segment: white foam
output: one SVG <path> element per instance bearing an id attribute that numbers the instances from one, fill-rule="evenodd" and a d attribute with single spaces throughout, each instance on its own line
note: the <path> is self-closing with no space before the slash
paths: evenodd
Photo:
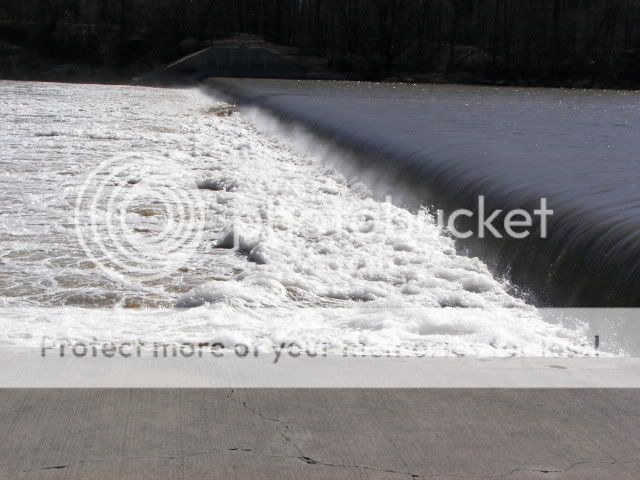
<path id="1" fill-rule="evenodd" d="M 10 305 L 100 307 L 114 309 L 89 314 L 82 309 L 46 314 L 38 320 L 16 322 L 3 315 L 0 322 L 4 345 L 36 345 L 41 334 L 71 340 L 94 338 L 108 339 L 153 338 L 161 341 L 231 339 L 266 345 L 283 341 L 328 342 L 338 349 L 352 343 L 381 349 L 419 343 L 432 355 L 592 355 L 582 329 L 567 329 L 544 322 L 535 309 L 513 294 L 509 285 L 494 276 L 479 259 L 456 254 L 454 241 L 444 234 L 425 210 L 410 211 L 395 204 L 377 202 L 362 184 L 339 173 L 339 159 L 327 159 L 308 146 L 310 139 L 284 138 L 274 122 L 272 132 L 251 122 L 253 117 L 237 113 L 220 117 L 208 113 L 215 102 L 199 91 L 129 87 L 35 84 L 17 89 L 19 84 L 4 82 L 0 91 L 1 156 L 12 168 L 1 177 L 0 208 L 10 213 L 2 218 L 3 232 L 0 272 L 0 303 Z M 181 164 L 185 170 L 183 187 L 200 195 L 207 208 L 206 240 L 188 264 L 161 282 L 118 281 L 102 277 L 81 251 L 70 225 L 70 208 L 87 171 L 102 160 L 122 151 L 161 154 Z M 86 132 L 82 135 L 36 136 L 44 132 L 54 132 L 58 121 L 65 124 L 65 131 Z M 131 313 L 126 305 L 163 307 L 162 311 Z M 19 124 L 12 121 L 26 113 L 29 120 Z M 137 184 L 151 181 L 131 174 Z M 39 196 L 31 202 L 23 201 L 29 195 Z M 133 213 L 136 222 L 148 221 Z M 52 233 L 52 225 L 64 227 Z M 172 310 L 173 305 L 191 310 Z"/>

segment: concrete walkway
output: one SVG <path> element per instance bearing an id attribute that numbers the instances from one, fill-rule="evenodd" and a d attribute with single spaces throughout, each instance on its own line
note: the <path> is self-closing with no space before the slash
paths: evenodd
<path id="1" fill-rule="evenodd" d="M 469 479 L 473 478 L 544 479 L 640 479 L 640 390 L 523 390 L 501 389 L 351 390 L 86 390 L 0 390 L 0 478 L 7 479 L 276 479 L 391 479 L 414 478 Z"/>

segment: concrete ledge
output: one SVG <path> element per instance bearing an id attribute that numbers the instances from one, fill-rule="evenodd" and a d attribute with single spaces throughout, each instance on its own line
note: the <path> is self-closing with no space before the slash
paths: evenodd
<path id="1" fill-rule="evenodd" d="M 154 358 L 150 351 L 139 356 L 106 358 L 101 356 L 77 358 L 67 353 L 65 357 L 56 356 L 55 352 L 48 352 L 44 358 L 39 350 L 0 351 L 0 388 L 466 388 L 640 388 L 640 358 L 516 358 L 494 359 L 454 358 L 382 358 L 342 356 L 292 357 L 285 352 L 278 360 L 273 353 L 239 357 L 230 351 L 218 358 L 206 353 L 186 358 L 179 353 L 174 356 Z"/>
<path id="2" fill-rule="evenodd" d="M 433 390 L 0 390 L 0 477 L 15 479 L 199 479 L 410 479 L 415 478 L 454 479 L 504 478 L 511 479 L 637 479 L 640 475 L 640 390 Z"/>

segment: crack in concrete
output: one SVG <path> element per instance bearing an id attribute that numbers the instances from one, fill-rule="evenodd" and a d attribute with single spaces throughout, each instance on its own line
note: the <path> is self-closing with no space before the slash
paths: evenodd
<path id="1" fill-rule="evenodd" d="M 190 457 L 219 454 L 224 455 L 246 454 L 302 462 L 308 465 L 315 465 L 334 468 L 350 469 L 393 474 L 411 477 L 412 479 L 421 478 L 451 478 L 444 474 L 417 474 L 405 471 L 375 467 L 367 465 L 331 463 L 312 458 L 304 453 L 300 446 L 295 443 L 291 436 L 291 427 L 283 420 L 265 415 L 256 409 L 249 406 L 247 402 L 234 397 L 234 389 L 226 397 L 259 418 L 277 425 L 281 429 L 280 434 L 287 445 L 295 450 L 295 455 L 276 454 L 258 451 L 244 447 L 235 447 L 220 449 L 213 449 L 199 452 L 185 453 L 181 455 L 157 455 L 112 457 L 98 460 L 82 460 L 67 464 L 59 463 L 33 469 L 22 470 L 26 473 L 47 470 L 60 470 L 80 465 L 106 463 L 117 461 L 156 459 L 175 460 L 183 460 Z M 564 473 L 576 467 L 583 465 L 601 465 L 605 466 L 618 465 L 640 465 L 640 461 L 612 461 L 579 461 L 571 464 L 564 468 L 552 468 L 518 467 L 504 474 L 467 477 L 462 474 L 459 478 L 474 478 L 497 479 L 507 478 L 519 472 L 531 472 L 547 474 L 552 473 Z"/>
<path id="2" fill-rule="evenodd" d="M 564 473 L 580 465 L 605 465 L 609 466 L 614 465 L 629 465 L 640 464 L 640 462 L 634 461 L 580 461 L 569 465 L 565 468 L 550 468 L 546 469 L 540 468 L 530 468 L 520 467 L 497 477 L 483 477 L 486 478 L 506 478 L 518 472 L 534 472 L 547 474 L 550 473 Z"/>
<path id="3" fill-rule="evenodd" d="M 304 454 L 298 446 L 291 439 L 287 434 L 290 430 L 290 426 L 283 421 L 279 419 L 271 417 L 267 417 L 255 409 L 248 406 L 247 402 L 238 399 L 233 396 L 234 392 L 233 388 L 226 397 L 226 398 L 240 405 L 247 410 L 253 414 L 267 421 L 278 424 L 283 427 L 285 431 L 280 433 L 286 444 L 294 448 L 298 452 L 301 457 L 304 457 Z"/>
<path id="4" fill-rule="evenodd" d="M 297 459 L 309 465 L 318 465 L 330 467 L 350 469 L 356 469 L 381 472 L 408 476 L 411 478 L 420 478 L 420 475 L 409 472 L 390 469 L 379 468 L 365 465 L 351 464 L 343 464 L 324 462 L 306 455 L 299 446 L 291 438 L 289 434 L 290 430 L 290 426 L 285 422 L 280 419 L 266 416 L 254 408 L 250 407 L 247 402 L 234 398 L 235 391 L 233 389 L 226 397 L 240 405 L 253 414 L 263 419 L 277 424 L 285 429 L 281 434 L 286 444 L 294 448 L 300 454 L 296 457 L 292 456 L 277 456 Z M 253 453 L 258 453 L 248 449 L 242 451 L 249 451 Z"/>
<path id="5" fill-rule="evenodd" d="M 61 469 L 64 469 L 69 467 L 69 465 L 53 465 L 51 466 L 45 467 L 41 470 Z"/>
<path id="6" fill-rule="evenodd" d="M 187 453 L 183 455 L 162 455 L 140 456 L 128 456 L 114 457 L 97 460 L 83 460 L 65 465 L 54 465 L 33 469 L 22 470 L 23 473 L 30 473 L 43 470 L 62 469 L 69 468 L 75 466 L 89 464 L 98 464 L 124 460 L 132 460 L 136 461 L 141 460 L 155 459 L 176 460 L 183 460 L 190 457 L 217 454 L 234 454 L 239 452 L 259 456 L 300 461 L 310 465 L 318 465 L 330 467 L 353 468 L 404 475 L 411 475 L 412 478 L 419 478 L 419 476 L 405 472 L 396 471 L 388 469 L 383 469 L 367 466 L 335 464 L 320 462 L 304 455 L 300 456 L 282 455 L 257 451 L 249 448 L 233 447 L 226 449 L 216 449 L 207 451 Z"/>
<path id="7" fill-rule="evenodd" d="M 107 463 L 122 460 L 146 460 L 150 459 L 183 460 L 190 457 L 218 454 L 228 454 L 246 453 L 252 455 L 300 461 L 310 465 L 317 465 L 336 468 L 355 469 L 409 476 L 413 478 L 451 478 L 445 474 L 432 474 L 420 475 L 407 472 L 361 465 L 336 464 L 318 461 L 304 455 L 298 456 L 274 454 L 241 447 L 234 447 L 225 449 L 216 449 L 199 452 L 186 453 L 182 455 L 167 455 L 131 456 L 114 457 L 98 460 L 83 460 L 65 465 L 59 464 L 33 469 L 23 470 L 23 473 L 30 473 L 38 471 L 64 469 L 79 465 Z M 600 461 L 596 462 L 588 461 L 579 461 L 561 469 L 551 468 L 530 468 L 522 467 L 516 468 L 505 474 L 497 475 L 467 477 L 463 475 L 457 477 L 461 479 L 482 478 L 488 479 L 506 478 L 519 472 L 554 473 L 564 473 L 580 465 L 640 465 L 639 461 Z"/>

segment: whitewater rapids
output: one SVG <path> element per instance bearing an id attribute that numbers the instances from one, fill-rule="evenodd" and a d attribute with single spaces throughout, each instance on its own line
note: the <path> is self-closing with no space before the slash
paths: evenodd
<path id="1" fill-rule="evenodd" d="M 502 279 L 494 277 L 483 262 L 456 252 L 455 242 L 438 227 L 426 208 L 411 211 L 391 202 L 379 202 L 357 178 L 340 174 L 339 159 L 328 161 L 312 149 L 302 152 L 296 139 L 270 132 L 255 123 L 255 118 L 196 90 L 160 89 L 137 87 L 0 82 L 0 212 L 0 307 L 0 346 L 39 346 L 42 336 L 65 341 L 98 340 L 120 341 L 140 339 L 167 342 L 245 342 L 264 348 L 284 342 L 331 345 L 336 350 L 353 343 L 375 349 L 411 350 L 418 343 L 427 355 L 530 356 L 594 354 L 583 330 L 548 323 Z M 134 277 L 105 275 L 95 264 L 109 258 L 90 259 L 79 243 L 74 208 L 82 183 L 99 162 L 124 152 L 137 156 L 158 155 L 182 166 L 181 187 L 206 207 L 206 222 L 202 240 L 191 257 L 161 280 L 145 281 Z M 145 232 L 162 224 L 163 218 L 152 203 L 125 212 L 127 222 Z M 143 188 L 148 179 L 138 178 L 130 188 Z"/>

